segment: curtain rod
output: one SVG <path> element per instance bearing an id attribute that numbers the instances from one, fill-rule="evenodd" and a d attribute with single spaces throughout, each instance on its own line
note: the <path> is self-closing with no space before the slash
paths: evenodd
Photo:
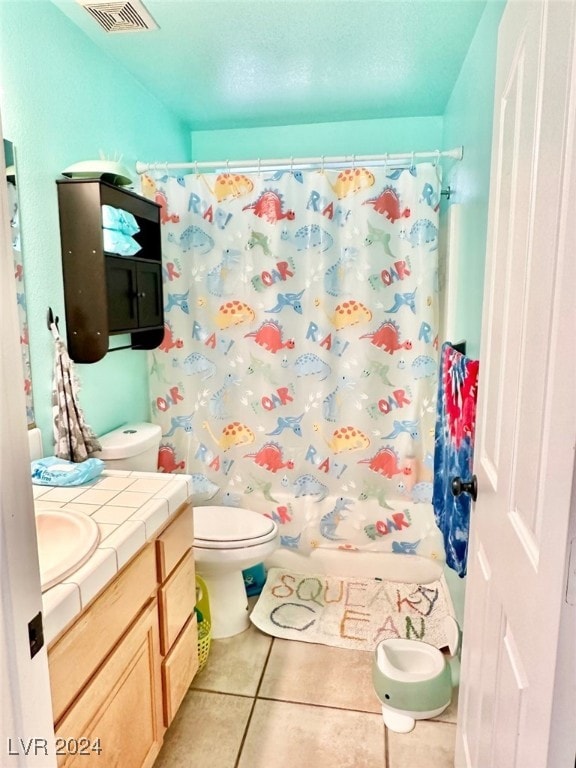
<path id="1" fill-rule="evenodd" d="M 369 164 L 375 166 L 388 165 L 392 167 L 396 167 L 419 160 L 438 160 L 442 158 L 448 158 L 459 161 L 463 159 L 463 146 L 451 150 L 401 153 L 395 154 L 326 156 L 312 157 L 299 157 L 249 160 L 199 161 L 176 163 L 145 163 L 140 161 L 136 161 L 136 172 L 140 174 L 150 171 L 156 171 L 182 169 L 190 169 L 195 171 L 220 169 L 232 172 L 241 169 L 247 171 L 260 171 L 279 170 L 285 168 L 296 170 L 308 169 L 318 167 L 324 169 L 342 167 L 359 164 Z"/>

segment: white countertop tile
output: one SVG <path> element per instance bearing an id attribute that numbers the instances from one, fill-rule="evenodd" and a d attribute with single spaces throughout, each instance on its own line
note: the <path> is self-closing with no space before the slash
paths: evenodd
<path id="1" fill-rule="evenodd" d="M 42 597 L 43 603 L 43 626 L 45 643 L 47 644 L 63 630 L 78 614 L 81 610 L 80 590 L 77 584 L 67 583 L 62 583 L 53 587 L 44 593 Z"/>
<path id="2" fill-rule="evenodd" d="M 109 503 L 120 495 L 119 491 L 109 490 L 99 490 L 95 488 L 90 488 L 89 490 L 85 490 L 82 494 L 74 498 L 74 504 L 90 504 L 101 505 Z"/>
<path id="3" fill-rule="evenodd" d="M 117 557 L 117 565 L 118 569 L 122 568 L 145 544 L 147 540 L 146 535 L 146 527 L 144 522 L 135 520 L 129 520 L 116 528 L 116 530 L 105 539 L 103 546 L 112 548 L 116 551 Z"/>
<path id="4" fill-rule="evenodd" d="M 164 475 L 159 478 L 137 478 L 133 480 L 130 490 L 135 492 L 156 493 L 160 491 L 168 485 L 172 485 L 174 476 L 168 477 Z"/>
<path id="5" fill-rule="evenodd" d="M 134 508 L 125 506 L 117 506 L 113 504 L 100 507 L 90 515 L 97 523 L 107 523 L 118 526 L 130 518 L 134 513 Z"/>
<path id="6" fill-rule="evenodd" d="M 100 531 L 100 542 L 102 542 L 112 533 L 118 528 L 118 525 L 109 524 L 105 523 L 98 523 L 98 527 Z"/>
<path id="7" fill-rule="evenodd" d="M 101 508 L 101 505 L 93 504 L 84 504 L 80 505 L 78 502 L 74 501 L 69 503 L 63 504 L 61 508 L 65 510 L 69 507 L 78 511 L 81 511 L 90 516 L 91 516 L 97 511 Z"/>
<path id="8" fill-rule="evenodd" d="M 62 583 L 71 583 L 76 584 L 79 588 L 82 608 L 85 608 L 92 598 L 98 594 L 116 574 L 118 570 L 116 552 L 114 549 L 109 549 L 101 546 L 97 548 L 88 561 L 77 570 L 65 579 Z"/>
<path id="9" fill-rule="evenodd" d="M 37 486 L 32 487 L 42 489 L 43 493 L 39 494 L 34 498 L 38 498 L 44 501 L 69 502 L 73 500 L 85 492 L 88 485 L 83 486 L 63 487 Z"/>
<path id="10" fill-rule="evenodd" d="M 183 476 L 178 476 L 174 476 L 174 482 L 159 491 L 155 494 L 158 497 L 165 498 L 168 502 L 169 513 L 172 514 L 190 495 L 188 484 L 186 478 Z"/>
<path id="11" fill-rule="evenodd" d="M 141 507 L 131 515 L 131 520 L 138 520 L 144 522 L 146 527 L 146 538 L 149 539 L 153 537 L 156 532 L 168 519 L 170 515 L 167 500 L 163 499 L 154 498 Z"/>
<path id="12" fill-rule="evenodd" d="M 93 488 L 100 490 L 109 490 L 120 491 L 125 489 L 134 484 L 134 480 L 132 478 L 124 476 L 120 477 L 114 476 L 110 477 L 106 476 L 96 482 Z"/>
<path id="13" fill-rule="evenodd" d="M 130 507 L 135 508 L 139 508 L 145 504 L 150 499 L 151 493 L 138 493 L 134 492 L 130 489 L 119 493 L 114 498 L 114 505 Z"/>
<path id="14" fill-rule="evenodd" d="M 44 506 L 76 507 L 92 516 L 100 529 L 100 544 L 90 559 L 62 582 L 43 594 L 44 624 L 48 628 L 47 643 L 53 639 L 68 626 L 86 605 L 113 579 L 116 574 L 158 531 L 192 494 L 192 484 L 190 476 L 113 470 L 105 470 L 100 477 L 81 486 L 64 487 L 34 486 L 35 507 L 40 510 Z"/>

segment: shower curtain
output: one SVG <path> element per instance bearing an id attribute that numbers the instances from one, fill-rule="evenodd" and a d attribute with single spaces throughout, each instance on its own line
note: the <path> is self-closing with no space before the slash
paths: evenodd
<path id="1" fill-rule="evenodd" d="M 433 443 L 438 360 L 437 270 L 440 169 L 431 163 L 404 168 L 351 167 L 338 171 L 290 171 L 189 175 L 177 177 L 149 174 L 142 177 L 142 192 L 161 204 L 166 324 L 163 342 L 150 356 L 152 411 L 163 432 L 158 468 L 165 472 L 182 471 L 193 475 L 196 502 L 248 507 L 268 515 L 279 523 L 282 545 L 307 552 L 316 547 L 398 552 L 444 558 L 432 510 Z"/>

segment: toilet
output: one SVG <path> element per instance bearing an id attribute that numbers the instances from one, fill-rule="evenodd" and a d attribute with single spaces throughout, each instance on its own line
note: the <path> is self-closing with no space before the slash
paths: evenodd
<path id="1" fill-rule="evenodd" d="M 118 470 L 157 472 L 158 464 L 158 455 L 161 438 L 161 429 L 159 425 L 143 422 L 138 422 L 124 425 L 105 434 L 98 438 L 102 449 L 93 456 L 104 461 L 107 469 Z"/>
<path id="2" fill-rule="evenodd" d="M 400 638 L 392 638 L 381 641 L 376 647 L 373 663 L 373 680 L 377 696 L 381 700 L 384 723 L 390 730 L 400 733 L 407 733 L 414 728 L 416 720 L 433 718 L 442 713 L 451 703 L 453 683 L 450 658 L 437 648 L 423 641 Z M 458 651 L 460 631 L 457 622 L 449 615 L 445 620 L 449 653 L 452 658 Z"/>
<path id="3" fill-rule="evenodd" d="M 211 632 L 214 639 L 230 637 L 246 630 L 249 625 L 247 597 L 243 571 L 261 563 L 272 554 L 279 544 L 279 530 L 277 524 L 270 518 L 249 509 L 221 506 L 194 506 L 194 553 L 196 570 L 206 583 L 211 613 Z M 103 449 L 94 456 L 104 461 L 107 469 L 156 472 L 161 435 L 161 426 L 143 422 L 131 424 L 126 424 L 98 438 Z"/>
<path id="4" fill-rule="evenodd" d="M 221 506 L 195 506 L 194 511 L 194 554 L 197 572 L 206 582 L 210 603 L 212 630 L 212 637 L 216 639 L 230 637 L 242 632 L 249 627 L 248 603 L 243 571 L 265 561 L 279 545 L 279 530 L 277 524 L 270 518 L 249 509 Z"/>

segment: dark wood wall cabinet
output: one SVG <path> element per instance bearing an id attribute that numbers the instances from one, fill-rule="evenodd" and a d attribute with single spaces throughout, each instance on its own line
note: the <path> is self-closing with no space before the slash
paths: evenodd
<path id="1" fill-rule="evenodd" d="M 161 343 L 164 335 L 164 308 L 162 283 L 160 205 L 130 191 L 98 179 L 57 180 L 68 350 L 72 360 L 81 363 L 92 363 L 102 359 L 109 350 L 109 336 L 130 333 L 132 349 L 154 349 Z M 104 249 L 102 205 L 133 214 L 139 229 L 132 237 L 140 247 L 135 255 L 121 256 Z"/>

